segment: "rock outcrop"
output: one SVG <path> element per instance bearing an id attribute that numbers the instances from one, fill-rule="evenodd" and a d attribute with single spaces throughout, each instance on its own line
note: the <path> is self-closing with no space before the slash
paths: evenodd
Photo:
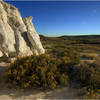
<path id="1" fill-rule="evenodd" d="M 25 17 L 24 22 L 25 23 L 27 30 L 27 36 L 32 46 L 33 48 L 34 46 L 33 51 L 35 50 L 35 52 L 39 54 L 43 54 L 45 52 L 40 41 L 40 37 L 39 36 L 36 32 L 34 27 L 32 23 L 32 17 L 31 16 L 26 18 Z M 38 41 L 38 42 L 37 43 L 37 41 Z"/>
<path id="2" fill-rule="evenodd" d="M 32 17 L 27 17 L 24 19 L 23 20 L 19 12 L 16 7 L 13 6 L 9 4 L 2 1 L 0 1 L 0 56 L 4 55 L 9 56 L 24 56 L 22 55 L 26 56 L 31 55 L 34 53 L 38 55 L 41 54 L 45 53 L 45 50 L 44 50 L 40 41 L 40 37 L 39 36 L 35 30 L 35 29 L 32 23 Z"/>
<path id="3" fill-rule="evenodd" d="M 0 50 L 0 57 L 4 56 L 3 55 L 3 54 Z"/>

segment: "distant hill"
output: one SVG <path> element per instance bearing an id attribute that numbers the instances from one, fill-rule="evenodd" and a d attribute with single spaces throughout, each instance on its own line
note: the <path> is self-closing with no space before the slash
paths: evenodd
<path id="1" fill-rule="evenodd" d="M 76 44 L 100 44 L 100 35 L 80 35 L 74 36 L 70 36 L 64 35 L 66 36 L 53 37 L 49 37 L 42 35 L 40 35 L 41 41 L 45 41 L 51 43 L 49 42 L 54 42 L 55 41 L 57 43 L 64 41 L 64 40 L 68 42 L 65 43 L 70 42 L 74 41 Z"/>
<path id="2" fill-rule="evenodd" d="M 100 35 L 81 35 L 73 36 L 69 36 L 63 35 L 65 36 L 61 36 L 58 38 L 100 38 Z"/>
<path id="3" fill-rule="evenodd" d="M 83 35 L 71 36 L 66 35 L 57 37 L 52 37 L 41 35 L 40 34 L 40 38 L 43 39 L 58 38 L 63 39 L 96 39 L 100 38 L 100 35 Z"/>
<path id="4" fill-rule="evenodd" d="M 58 36 L 58 38 L 68 37 L 66 38 L 71 37 L 79 37 L 77 38 L 86 37 L 92 38 L 97 37 L 95 38 L 99 37 L 100 39 L 100 35 L 79 35 L 73 36 L 75 35 L 71 36 L 73 35 L 64 35 L 62 36 Z M 40 37 L 49 37 L 51 36 L 40 35 Z M 52 36 L 51 38 L 53 38 Z M 54 38 L 55 38 L 55 37 L 54 36 Z"/>

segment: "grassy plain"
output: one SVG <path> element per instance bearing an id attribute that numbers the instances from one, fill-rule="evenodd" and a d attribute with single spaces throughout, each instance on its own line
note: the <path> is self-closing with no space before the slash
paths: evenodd
<path id="1" fill-rule="evenodd" d="M 96 57 L 100 55 L 99 52 L 100 54 L 100 35 L 91 35 L 75 36 L 69 36 L 53 37 L 46 37 L 42 35 L 40 35 L 41 39 L 41 41 L 47 53 L 52 54 L 50 55 L 54 55 L 60 52 L 66 52 L 70 49 L 74 49 L 76 51 L 80 54 L 81 61 L 90 61 L 90 63 L 92 59 L 94 61 Z"/>

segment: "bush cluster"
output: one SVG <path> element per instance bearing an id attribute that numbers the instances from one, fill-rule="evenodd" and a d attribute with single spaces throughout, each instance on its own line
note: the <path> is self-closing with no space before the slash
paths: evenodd
<path id="1" fill-rule="evenodd" d="M 80 54 L 77 50 L 70 48 L 66 49 L 62 48 L 59 48 L 59 50 L 55 48 L 56 49 L 52 49 L 51 55 L 52 54 L 56 56 L 56 58 L 62 59 L 60 58 L 66 58 L 67 57 L 71 64 L 72 66 L 72 64 L 75 65 L 80 63 Z"/>
<path id="2" fill-rule="evenodd" d="M 100 97 L 99 93 L 100 95 L 100 90 L 98 90 L 88 89 L 86 93 L 86 98 L 89 99 L 99 99 Z"/>
<path id="3" fill-rule="evenodd" d="M 94 60 L 96 59 L 96 56 L 92 54 L 85 54 L 81 56 L 83 59 Z"/>
<path id="4" fill-rule="evenodd" d="M 100 89 L 100 65 L 99 65 L 95 63 L 91 64 L 85 63 L 86 64 L 81 64 L 78 68 L 78 69 L 76 73 L 76 77 L 77 81 L 81 83 L 82 86 L 85 86 L 89 88 L 87 89 L 94 89 L 92 90 Z"/>
<path id="5" fill-rule="evenodd" d="M 27 57 L 19 58 L 14 62 L 12 63 L 10 67 L 5 73 L 5 77 L 6 81 L 10 83 L 14 86 L 21 87 L 21 88 L 38 87 L 45 89 L 52 89 L 59 85 L 64 85 L 68 86 L 68 78 L 69 80 L 67 73 L 62 73 L 59 68 L 58 66 L 63 62 L 60 60 L 55 59 L 57 58 L 52 58 L 48 55 L 46 54 L 42 54 L 44 55 L 36 56 L 31 56 Z"/>

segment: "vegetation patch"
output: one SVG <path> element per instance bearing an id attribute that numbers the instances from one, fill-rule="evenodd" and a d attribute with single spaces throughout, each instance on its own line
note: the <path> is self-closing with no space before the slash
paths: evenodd
<path id="1" fill-rule="evenodd" d="M 100 47 L 99 40 L 100 42 L 100 37 L 92 37 L 86 38 L 85 36 L 83 41 L 83 37 L 61 37 L 55 38 L 57 37 L 52 38 L 48 37 L 41 37 L 41 40 L 45 49 L 46 49 L 48 54 L 44 54 L 39 56 L 35 56 L 35 55 L 27 57 L 19 58 L 13 63 L 11 64 L 9 69 L 4 73 L 6 81 L 10 83 L 11 85 L 16 86 L 22 88 L 28 88 L 33 87 L 45 89 L 53 89 L 57 87 L 59 85 L 68 86 L 70 82 L 68 81 L 76 82 L 76 84 L 79 84 L 81 89 L 85 88 L 85 93 L 87 97 L 85 98 L 99 98 L 96 96 L 100 94 L 100 57 L 98 51 L 100 51 Z M 81 61 L 84 60 L 84 62 Z M 89 62 L 90 60 L 91 62 L 91 63 Z"/>
<path id="2" fill-rule="evenodd" d="M 58 86 L 59 85 L 63 85 L 68 86 L 68 78 L 69 80 L 67 73 L 61 73 L 58 67 L 58 65 L 62 63 L 61 61 L 58 62 L 56 58 L 52 58 L 49 56 L 45 54 L 38 56 L 33 56 L 21 58 L 18 58 L 15 62 L 11 64 L 9 69 L 5 72 L 5 77 L 6 81 L 10 83 L 14 86 L 21 87 L 21 88 L 38 87 L 45 89 L 52 89 Z"/>

